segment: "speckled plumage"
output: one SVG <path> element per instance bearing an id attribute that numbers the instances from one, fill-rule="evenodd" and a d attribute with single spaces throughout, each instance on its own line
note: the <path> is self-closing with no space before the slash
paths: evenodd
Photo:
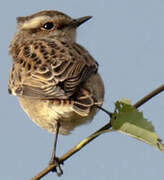
<path id="1" fill-rule="evenodd" d="M 102 80 L 97 72 L 98 68 L 98 64 L 89 53 L 89 52 L 75 41 L 76 31 L 77 26 L 87 20 L 87 16 L 80 20 L 81 19 L 73 19 L 63 13 L 56 11 L 41 11 L 41 12 L 25 17 L 21 17 L 17 18 L 18 24 L 17 23 L 18 31 L 11 42 L 10 49 L 10 53 L 13 59 L 13 64 L 10 72 L 9 83 L 9 90 L 12 94 L 17 96 L 22 107 L 28 115 L 36 124 L 54 134 L 56 130 L 56 122 L 59 121 L 61 125 L 59 133 L 63 134 L 67 134 L 77 126 L 85 123 L 92 119 L 97 110 L 96 109 L 95 104 L 103 105 L 104 89 Z M 44 29 L 46 22 L 53 24 L 53 28 L 49 30 Z"/>

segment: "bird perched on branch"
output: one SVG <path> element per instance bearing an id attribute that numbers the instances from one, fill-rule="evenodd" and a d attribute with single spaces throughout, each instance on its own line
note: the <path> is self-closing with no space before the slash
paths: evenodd
<path id="1" fill-rule="evenodd" d="M 85 48 L 80 45 L 76 42 L 76 28 L 91 18 L 91 16 L 87 16 L 76 19 L 74 19 L 63 13 L 58 11 L 43 11 L 24 17 L 17 17 L 17 28 L 18 30 L 11 42 L 9 51 L 11 56 L 12 56 L 13 62 L 9 78 L 9 92 L 13 95 L 17 96 L 21 106 L 34 123 L 52 133 L 56 134 L 55 136 L 54 151 L 51 159 L 51 163 L 57 160 L 55 155 L 56 145 L 58 133 L 65 135 L 69 134 L 75 127 L 88 122 L 91 120 L 97 111 L 96 105 L 102 106 L 104 95 L 104 87 L 100 76 L 97 71 L 98 69 L 98 64 Z"/>

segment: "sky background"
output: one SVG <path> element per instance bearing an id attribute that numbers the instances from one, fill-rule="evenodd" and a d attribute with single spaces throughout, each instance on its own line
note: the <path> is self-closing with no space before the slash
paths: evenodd
<path id="1" fill-rule="evenodd" d="M 0 110 L 1 114 L 0 135 L 0 179 L 7 180 L 27 180 L 31 178 L 47 165 L 51 154 L 53 139 L 53 135 L 37 127 L 27 116 L 20 107 L 16 97 L 8 95 L 7 91 L 9 70 L 11 65 L 11 58 L 8 54 L 8 47 L 11 40 L 16 29 L 16 17 L 29 15 L 38 11 L 47 9 L 60 10 L 75 18 L 92 14 L 93 18 L 79 28 L 78 33 L 77 41 L 87 48 L 100 65 L 99 71 L 104 81 L 106 94 L 105 97 L 104 107 L 112 111 L 114 107 L 114 102 L 122 98 L 130 98 L 133 104 L 142 97 L 154 89 L 163 84 L 164 64 L 164 0 L 103 0 L 99 1 L 91 0 L 52 0 L 40 1 L 28 0 L 29 1 L 16 0 L 12 1 L 6 0 L 0 3 L 0 20 L 1 24 L 0 29 L 1 34 L 0 40 L 1 66 L 0 75 L 1 93 Z M 63 167 L 64 174 L 59 180 L 82 180 L 86 179 L 103 180 L 119 180 L 123 179 L 130 180 L 147 179 L 152 180 L 156 179 L 161 180 L 164 178 L 164 154 L 150 146 L 125 135 L 115 132 L 102 135 L 88 145 L 79 152 L 66 161 Z M 99 112 L 91 123 L 77 128 L 68 136 L 59 136 L 57 151 L 58 156 L 60 156 L 84 138 L 108 122 L 108 118 L 106 114 Z M 151 100 L 140 108 L 144 113 L 144 117 L 152 121 L 159 136 L 164 140 L 164 92 Z M 45 180 L 50 180 L 59 179 L 55 174 L 51 173 L 42 179 Z"/>

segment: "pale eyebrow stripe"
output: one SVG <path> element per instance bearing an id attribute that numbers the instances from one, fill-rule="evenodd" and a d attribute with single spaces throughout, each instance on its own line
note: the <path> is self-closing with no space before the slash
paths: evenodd
<path id="1" fill-rule="evenodd" d="M 29 29 L 38 27 L 41 23 L 42 22 L 46 20 L 50 20 L 52 19 L 48 16 L 38 16 L 40 17 L 35 17 L 30 20 L 24 22 L 22 26 L 22 29 Z"/>

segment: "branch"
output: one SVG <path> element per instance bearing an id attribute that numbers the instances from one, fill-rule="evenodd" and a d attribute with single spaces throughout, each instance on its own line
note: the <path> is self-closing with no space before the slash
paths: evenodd
<path id="1" fill-rule="evenodd" d="M 138 108 L 145 103 L 155 96 L 159 94 L 163 91 L 164 91 L 164 84 L 162 85 L 156 89 L 152 91 L 152 92 L 145 96 L 132 106 L 136 107 L 134 108 Z"/>
<path id="2" fill-rule="evenodd" d="M 71 149 L 69 151 L 59 158 L 59 163 L 61 164 L 66 160 L 72 156 L 74 154 L 79 151 L 90 142 L 100 135 L 106 132 L 108 132 L 112 131 L 110 122 L 89 136 L 83 140 L 78 144 Z M 133 105 L 134 107 L 138 108 L 143 105 L 143 104 L 147 102 L 153 97 L 159 94 L 163 91 L 164 91 L 164 84 L 162 85 L 147 95 L 145 96 Z M 38 180 L 45 176 L 46 175 L 53 170 L 56 166 L 56 164 L 53 164 L 49 165 L 35 176 L 30 180 Z M 109 116 L 111 116 L 111 112 L 110 114 L 108 111 L 106 111 Z M 100 108 L 103 110 L 105 109 Z"/>
<path id="3" fill-rule="evenodd" d="M 59 163 L 61 164 L 70 157 L 74 154 L 79 151 L 90 142 L 97 137 L 103 133 L 108 132 L 112 129 L 109 129 L 112 127 L 110 123 L 107 124 L 89 136 L 83 140 L 78 144 L 71 149 L 69 151 L 59 158 Z M 51 171 L 56 167 L 56 164 L 53 164 L 49 165 L 34 177 L 30 180 L 38 180 L 45 176 L 47 174 Z"/>

